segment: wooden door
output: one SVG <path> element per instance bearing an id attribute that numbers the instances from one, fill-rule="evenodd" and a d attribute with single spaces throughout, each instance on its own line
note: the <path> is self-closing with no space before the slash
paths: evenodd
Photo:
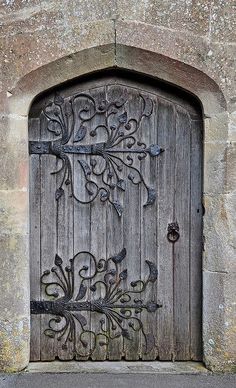
<path id="1" fill-rule="evenodd" d="M 30 254 L 31 276 L 31 360 L 89 360 L 201 360 L 201 263 L 202 241 L 202 126 L 201 113 L 197 102 L 188 95 L 138 75 L 118 73 L 113 71 L 80 80 L 54 90 L 36 100 L 31 109 L 29 123 L 30 183 Z"/>

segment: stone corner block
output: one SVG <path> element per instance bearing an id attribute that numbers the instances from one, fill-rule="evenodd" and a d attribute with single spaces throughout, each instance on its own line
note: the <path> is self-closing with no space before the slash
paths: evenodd
<path id="1" fill-rule="evenodd" d="M 21 371 L 26 368 L 29 362 L 29 320 L 24 318 L 19 318 L 12 321 L 1 321 L 0 324 L 0 372 L 10 373 L 17 372 Z"/>

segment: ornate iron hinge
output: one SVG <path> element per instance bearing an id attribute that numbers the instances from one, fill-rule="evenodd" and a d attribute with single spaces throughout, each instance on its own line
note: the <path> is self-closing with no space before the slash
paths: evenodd
<path id="1" fill-rule="evenodd" d="M 138 168 L 134 166 L 134 157 L 141 161 L 148 156 L 155 157 L 164 151 L 158 144 L 147 145 L 137 140 L 135 136 L 140 127 L 142 120 L 150 116 L 153 110 L 153 103 L 150 98 L 146 98 L 140 94 L 140 100 L 142 104 L 142 109 L 138 117 L 129 117 L 124 107 L 128 100 L 126 94 L 116 101 L 97 101 L 88 94 L 80 93 L 67 100 L 56 94 L 54 102 L 49 103 L 42 112 L 47 120 L 47 130 L 60 138 L 52 141 L 30 141 L 29 146 L 30 154 L 53 154 L 62 161 L 61 169 L 50 174 L 62 174 L 61 181 L 56 190 L 55 197 L 57 201 L 64 193 L 64 185 L 70 186 L 71 196 L 81 203 L 91 203 L 99 194 L 101 202 L 108 201 L 114 206 L 118 214 L 122 214 L 123 208 L 118 198 L 113 198 L 114 188 L 124 192 L 126 188 L 126 178 L 123 172 L 125 168 L 128 172 L 127 178 L 135 185 L 143 184 L 147 193 L 147 200 L 145 205 L 152 205 L 156 198 L 156 191 L 147 185 L 143 176 Z M 79 157 L 78 161 L 85 178 L 85 188 L 88 198 L 84 201 L 75 194 L 72 165 L 69 154 L 82 155 L 91 155 L 90 162 Z M 94 144 L 80 145 L 75 144 L 85 139 L 88 133 L 88 125 L 95 116 L 103 117 L 103 124 L 99 124 L 89 132 L 90 137 L 95 137 L 99 131 L 103 131 L 106 137 L 106 141 Z M 76 112 L 76 102 L 80 99 L 87 101 L 80 110 Z M 79 120 L 79 128 L 75 128 L 75 113 Z M 102 158 L 104 163 L 101 168 L 96 157 Z M 97 184 L 94 177 L 100 177 L 102 182 Z"/>
<path id="2" fill-rule="evenodd" d="M 120 265 L 126 256 L 125 247 L 120 253 L 105 260 L 101 258 L 98 262 L 90 252 L 80 252 L 71 259 L 69 265 L 63 268 L 63 260 L 56 254 L 54 266 L 51 270 L 46 270 L 41 277 L 41 283 L 45 288 L 45 292 L 48 297 L 56 300 L 31 301 L 31 314 L 47 314 L 56 316 L 49 320 L 49 326 L 43 333 L 62 342 L 62 349 L 67 349 L 68 343 L 72 342 L 74 354 L 85 356 L 91 356 L 97 346 L 107 346 L 112 339 L 122 337 L 132 341 L 132 332 L 139 332 L 143 335 L 145 344 L 145 352 L 149 353 L 155 345 L 155 339 L 153 335 L 145 332 L 140 313 L 145 310 L 149 313 L 153 313 L 162 306 L 153 300 L 145 301 L 140 298 L 149 285 L 156 282 L 158 273 L 155 264 L 148 260 L 146 262 L 149 268 L 149 275 L 145 281 L 141 280 L 132 281 L 128 290 L 122 288 L 122 283 L 126 281 L 128 274 L 126 269 L 120 270 Z M 101 318 L 99 322 L 100 330 L 96 332 L 92 331 L 87 322 L 86 316 L 81 313 L 86 311 L 95 312 L 101 314 Z M 84 265 L 78 268 L 81 259 L 86 260 L 93 265 Z M 103 291 L 104 296 L 95 296 L 98 288 Z M 81 280 L 76 290 L 75 275 Z M 80 348 L 85 349 L 85 353 L 81 352 Z M 45 280 L 51 276 L 51 280 Z M 60 329 L 56 326 L 60 323 Z M 75 321 L 80 325 L 76 326 Z M 90 344 L 87 338 L 91 339 Z"/>

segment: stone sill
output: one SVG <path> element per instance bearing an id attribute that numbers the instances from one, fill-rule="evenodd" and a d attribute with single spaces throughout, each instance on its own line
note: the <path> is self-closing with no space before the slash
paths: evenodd
<path id="1" fill-rule="evenodd" d="M 124 361 L 112 362 L 93 362 L 89 361 L 81 362 L 70 361 L 66 362 L 53 361 L 51 362 L 38 362 L 30 363 L 27 369 L 18 373 L 4 374 L 0 375 L 0 388 L 66 388 L 133 388 L 207 388 L 231 388 L 236 387 L 236 375 L 228 374 L 216 374 L 207 370 L 202 363 L 196 362 L 151 362 L 147 361 L 131 362 Z"/>
<path id="2" fill-rule="evenodd" d="M 31 362 L 24 372 L 29 373 L 82 373 L 91 374 L 89 373 L 130 374 L 175 374 L 179 375 L 194 374 L 211 374 L 211 372 L 204 367 L 203 363 L 197 362 L 178 362 L 138 361 L 139 362 L 131 361 L 103 361 L 99 362 L 93 361 L 54 361 L 50 362 Z"/>

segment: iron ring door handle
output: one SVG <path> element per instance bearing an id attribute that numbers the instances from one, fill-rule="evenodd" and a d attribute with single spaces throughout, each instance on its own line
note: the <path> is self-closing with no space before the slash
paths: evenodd
<path id="1" fill-rule="evenodd" d="M 180 236 L 179 231 L 179 226 L 177 222 L 172 223 L 168 224 L 168 230 L 167 237 L 168 241 L 173 242 L 171 243 L 175 243 L 178 240 Z"/>

